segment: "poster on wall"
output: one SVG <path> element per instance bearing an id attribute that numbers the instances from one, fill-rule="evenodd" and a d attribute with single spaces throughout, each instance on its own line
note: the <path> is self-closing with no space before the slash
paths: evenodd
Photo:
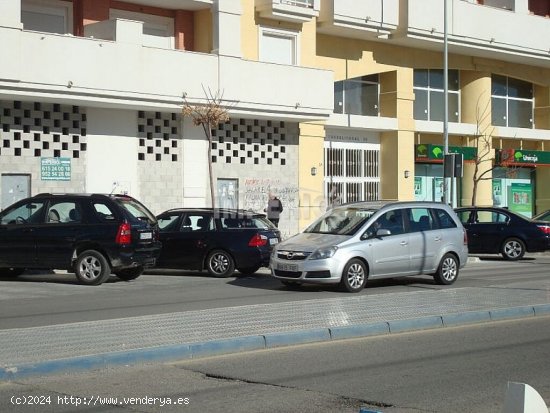
<path id="1" fill-rule="evenodd" d="M 494 179 L 492 180 L 493 200 L 493 206 L 500 207 L 503 205 L 502 188 L 502 179 Z"/>
<path id="2" fill-rule="evenodd" d="M 422 195 L 422 178 L 420 177 L 415 177 L 414 180 L 414 193 L 415 197 L 418 197 Z"/>
<path id="3" fill-rule="evenodd" d="M 511 211 L 519 213 L 527 217 L 532 217 L 532 185 L 529 183 L 512 183 L 508 188 L 508 206 Z"/>
<path id="4" fill-rule="evenodd" d="M 219 208 L 238 209 L 238 179 L 217 179 L 217 203 Z"/>
<path id="5" fill-rule="evenodd" d="M 434 196 L 433 200 L 437 202 L 441 202 L 443 200 L 444 188 L 444 179 L 442 178 L 434 178 L 433 181 L 433 192 Z"/>

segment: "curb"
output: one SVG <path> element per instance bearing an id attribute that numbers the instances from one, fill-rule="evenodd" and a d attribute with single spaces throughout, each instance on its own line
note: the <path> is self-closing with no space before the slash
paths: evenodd
<path id="1" fill-rule="evenodd" d="M 425 330 L 476 324 L 498 321 L 550 315 L 550 303 L 541 305 L 517 307 L 495 310 L 467 312 L 438 316 L 434 316 L 339 327 L 321 328 L 309 330 L 275 333 L 253 336 L 238 337 L 220 340 L 155 347 L 53 360 L 0 368 L 0 381 L 7 381 L 17 379 L 116 366 L 154 362 L 165 362 L 222 355 L 241 352 L 279 348 L 310 343 L 328 342 L 338 340 L 394 334 L 412 331 Z"/>

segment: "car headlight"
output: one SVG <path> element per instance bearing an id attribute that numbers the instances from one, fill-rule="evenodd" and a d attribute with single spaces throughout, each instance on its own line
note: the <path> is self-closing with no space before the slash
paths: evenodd
<path id="1" fill-rule="evenodd" d="M 321 248 L 312 253 L 309 258 L 314 260 L 317 259 L 322 259 L 331 258 L 336 252 L 338 248 L 337 246 L 330 246 L 332 247 Z"/>

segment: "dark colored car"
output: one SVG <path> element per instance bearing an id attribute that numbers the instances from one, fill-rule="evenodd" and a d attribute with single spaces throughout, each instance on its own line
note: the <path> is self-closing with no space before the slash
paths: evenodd
<path id="1" fill-rule="evenodd" d="M 533 217 L 533 220 L 541 221 L 550 222 L 550 210 L 547 210 Z"/>
<path id="2" fill-rule="evenodd" d="M 533 220 L 503 208 L 491 207 L 463 207 L 455 210 L 468 234 L 468 248 L 470 253 L 500 253 L 507 260 L 517 260 L 523 257 L 526 252 L 539 252 L 550 250 L 550 226 L 548 222 Z"/>
<path id="3" fill-rule="evenodd" d="M 17 202 L 0 213 L 0 276 L 16 276 L 21 274 L 27 269 L 60 269 L 75 273 L 81 283 L 89 285 L 98 285 L 107 280 L 112 272 L 123 280 L 130 280 L 139 277 L 145 268 L 154 265 L 161 249 L 156 218 L 146 207 L 132 197 L 120 195 L 84 194 L 41 194 Z"/>
<path id="4" fill-rule="evenodd" d="M 254 274 L 261 266 L 268 267 L 272 247 L 280 241 L 280 231 L 267 219 L 265 215 L 242 210 L 220 209 L 186 209 L 169 210 L 157 216 L 160 232 L 160 239 L 163 245 L 157 267 L 194 270 L 207 270 L 210 275 L 217 277 L 227 277 L 233 274 L 235 268 L 244 275 Z"/>

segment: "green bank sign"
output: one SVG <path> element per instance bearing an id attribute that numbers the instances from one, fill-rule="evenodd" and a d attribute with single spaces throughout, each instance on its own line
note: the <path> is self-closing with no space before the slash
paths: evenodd
<path id="1" fill-rule="evenodd" d="M 550 152 L 540 151 L 535 151 L 512 149 L 503 149 L 497 151 L 496 157 L 498 163 L 504 166 L 509 165 L 521 166 L 534 165 L 545 165 L 550 166 Z"/>
<path id="2" fill-rule="evenodd" d="M 444 145 L 424 144 L 417 144 L 415 147 L 415 162 L 425 162 L 442 163 L 444 158 Z M 470 161 L 474 160 L 477 154 L 476 148 L 470 147 L 463 147 L 449 146 L 449 153 L 453 153 L 462 154 L 464 157 L 464 161 Z"/>

